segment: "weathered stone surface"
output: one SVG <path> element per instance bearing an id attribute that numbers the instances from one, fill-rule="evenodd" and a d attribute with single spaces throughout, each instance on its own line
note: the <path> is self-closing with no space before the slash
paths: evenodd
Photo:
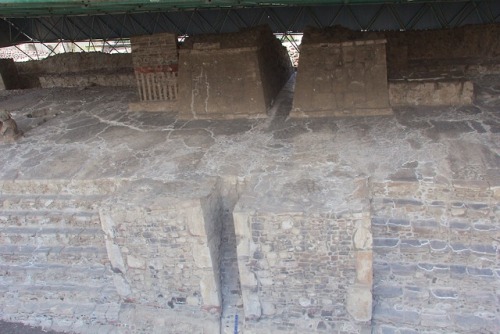
<path id="1" fill-rule="evenodd" d="M 372 316 L 372 294 L 369 287 L 362 285 L 356 285 L 349 288 L 346 301 L 346 306 L 347 310 L 352 317 L 357 321 L 367 321 L 371 320 Z"/>
<path id="2" fill-rule="evenodd" d="M 474 89 L 472 81 L 425 81 L 420 80 L 416 81 L 391 81 L 389 84 L 389 97 L 391 106 L 417 106 L 421 105 L 426 106 L 445 106 L 454 105 L 456 106 L 472 104 L 474 99 Z"/>
<path id="3" fill-rule="evenodd" d="M 272 104 L 278 93 L 288 80 L 291 74 L 291 64 L 285 49 L 273 35 L 267 25 L 235 33 L 212 35 L 201 35 L 190 37 L 186 40 L 180 51 L 179 70 L 179 101 L 178 105 L 180 117 L 188 119 L 232 118 L 243 118 L 266 117 L 268 109 Z"/>
<path id="4" fill-rule="evenodd" d="M 329 44 L 327 35 L 323 41 L 317 40 L 312 44 L 308 35 L 315 32 L 305 30 L 301 48 L 301 59 L 298 70 L 296 88 L 292 110 L 292 117 L 325 116 L 352 116 L 389 115 L 393 113 L 389 103 L 389 97 L 387 83 L 385 40 L 371 40 L 341 41 Z"/>
<path id="5" fill-rule="evenodd" d="M 17 70 L 20 78 L 20 84 L 25 88 L 44 87 L 42 88 L 63 87 L 75 87 L 106 86 L 133 87 L 135 84 L 131 54 L 107 54 L 99 52 L 89 52 L 75 53 L 71 52 L 52 56 L 42 60 L 25 62 L 26 63 L 16 63 Z"/>
<path id="6" fill-rule="evenodd" d="M 97 88 L 53 90 L 1 91 L 1 106 L 10 112 L 27 135 L 13 145 L 0 144 L 0 254 L 2 319 L 36 324 L 76 333 L 120 332 L 133 326 L 140 332 L 220 333 L 221 310 L 210 301 L 218 292 L 235 286 L 234 314 L 238 313 L 240 330 L 249 333 L 361 332 L 364 327 L 396 329 L 400 332 L 498 332 L 498 249 L 495 254 L 500 209 L 496 188 L 498 172 L 498 77 L 475 77 L 477 100 L 475 107 L 395 109 L 395 117 L 348 119 L 287 119 L 220 121 L 181 121 L 174 114 L 127 112 L 127 104 L 137 97 L 134 89 Z M 354 231 L 361 227 L 371 229 L 373 236 L 373 288 L 374 318 L 369 321 L 356 321 L 346 309 L 347 290 L 357 282 L 356 253 L 365 251 L 354 246 Z M 218 224 L 197 225 L 192 220 L 213 221 L 232 214 L 240 231 L 234 241 L 234 257 L 218 261 L 216 251 L 228 238 Z M 193 241 L 209 249 L 212 268 L 196 266 L 192 247 Z M 119 247 L 125 272 L 110 263 L 105 240 Z M 247 297 L 239 296 L 237 281 L 233 286 L 209 273 L 235 272 Z M 415 180 L 393 180 L 401 169 L 412 170 Z M 254 310 L 245 311 L 245 305 L 254 305 Z M 245 321 L 245 312 L 256 317 Z M 236 211 L 227 203 L 238 203 Z M 470 319 L 454 320 L 466 314 Z"/>

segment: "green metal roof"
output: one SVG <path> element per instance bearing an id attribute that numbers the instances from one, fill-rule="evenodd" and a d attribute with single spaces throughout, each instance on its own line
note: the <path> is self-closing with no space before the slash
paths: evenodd
<path id="1" fill-rule="evenodd" d="M 102 13 L 124 13 L 158 11 L 171 11 L 187 9 L 204 8 L 233 8 L 275 6 L 295 6 L 328 5 L 349 4 L 353 5 L 372 4 L 399 4 L 423 2 L 429 3 L 436 2 L 448 2 L 444 0 L 345 0 L 286 0 L 266 1 L 244 0 L 186 0 L 182 1 L 176 0 L 113 0 L 109 1 L 105 0 L 0 0 L 0 17 L 29 17 L 63 15 L 92 15 Z"/>

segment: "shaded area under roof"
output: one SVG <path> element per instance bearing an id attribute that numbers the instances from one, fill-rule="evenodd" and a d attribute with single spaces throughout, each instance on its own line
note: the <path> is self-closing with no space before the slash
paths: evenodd
<path id="1" fill-rule="evenodd" d="M 127 38 L 132 36 L 165 32 L 171 32 L 181 35 L 189 35 L 205 33 L 223 33 L 267 23 L 275 33 L 285 33 L 302 32 L 307 25 L 319 28 L 340 25 L 353 30 L 377 31 L 382 30 L 413 30 L 451 28 L 471 24 L 500 23 L 500 1 L 488 0 L 433 1 L 385 0 L 329 0 L 289 0 L 268 2 L 223 0 L 190 0 L 186 1 L 154 0 L 97 1 L 51 0 L 38 1 L 32 0 L 0 0 L 0 46 L 13 45 L 29 41 L 39 42 L 79 41 L 96 39 L 109 40 Z M 24 10 L 26 15 L 18 16 Z"/>
<path id="2" fill-rule="evenodd" d="M 442 0 L 286 0 L 266 1 L 244 0 L 128 0 L 35 0 L 0 0 L 0 15 L 7 17 L 28 17 L 62 15 L 79 15 L 128 13 L 150 11 L 172 11 L 186 9 L 227 8 L 236 8 L 298 6 L 335 5 L 391 4 L 456 2 L 458 1 Z"/>

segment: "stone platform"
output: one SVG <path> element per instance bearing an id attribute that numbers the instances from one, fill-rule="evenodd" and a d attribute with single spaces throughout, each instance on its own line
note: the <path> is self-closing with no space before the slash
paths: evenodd
<path id="1" fill-rule="evenodd" d="M 10 112 L 25 135 L 13 144 L 0 144 L 0 262 L 1 320 L 29 324 L 53 330 L 74 332 L 143 333 L 190 333 L 215 332 L 234 333 L 235 323 L 241 333 L 358 333 L 362 328 L 375 333 L 423 331 L 442 333 L 499 332 L 500 322 L 497 299 L 500 288 L 499 244 L 500 236 L 500 123 L 498 115 L 500 77 L 491 74 L 466 78 L 474 83 L 475 105 L 444 107 L 393 107 L 394 115 L 364 118 L 288 118 L 293 98 L 290 89 L 276 99 L 272 118 L 260 119 L 218 120 L 183 120 L 168 112 L 130 112 L 127 105 L 138 98 L 134 88 L 40 89 L 0 92 L 0 107 Z M 358 239 L 358 228 L 372 232 L 373 248 Z M 370 291 L 372 307 L 358 307 Z"/>

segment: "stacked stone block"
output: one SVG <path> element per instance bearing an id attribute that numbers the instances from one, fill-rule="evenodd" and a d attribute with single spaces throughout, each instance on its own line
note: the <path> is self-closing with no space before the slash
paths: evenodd
<path id="1" fill-rule="evenodd" d="M 375 271 L 374 294 L 374 333 L 408 333 L 415 329 L 422 331 L 494 333 L 500 331 L 500 313 L 498 309 L 498 292 L 500 288 L 500 237 L 499 190 L 482 181 L 456 181 L 451 184 L 441 184 L 393 181 L 373 185 L 373 209 L 372 228 L 374 236 L 374 267 Z"/>
<path id="2" fill-rule="evenodd" d="M 292 112 L 292 116 L 297 117 L 322 116 L 357 116 L 384 115 L 393 113 L 389 103 L 389 97 L 387 79 L 385 43 L 384 39 L 344 41 L 332 40 L 326 35 L 321 39 L 307 37 L 308 31 L 305 31 L 301 49 L 301 57 L 298 69 Z"/>
<path id="3" fill-rule="evenodd" d="M 101 221 L 106 237 L 106 246 L 113 270 L 113 278 L 119 294 L 125 300 L 140 306 L 145 306 L 163 310 L 163 318 L 175 322 L 176 316 L 198 317 L 204 321 L 190 325 L 195 332 L 218 332 L 221 303 L 220 270 L 220 254 L 222 205 L 217 190 L 217 183 L 212 179 L 189 184 L 143 184 L 136 182 L 126 186 L 120 199 L 119 203 L 134 203 L 134 206 L 106 205 L 100 210 Z M 142 187 L 148 188 L 152 192 L 144 193 Z"/>
<path id="4" fill-rule="evenodd" d="M 172 101 L 177 99 L 178 91 L 177 85 L 178 61 L 177 35 L 169 33 L 163 33 L 159 34 L 131 37 L 133 65 L 138 87 L 139 95 L 141 101 Z"/>
<path id="5" fill-rule="evenodd" d="M 471 105 L 474 99 L 474 84 L 470 81 L 461 79 L 457 80 L 420 80 L 394 80 L 390 82 L 389 87 L 390 102 L 392 106 L 447 106 L 452 106 Z"/>
<path id="6" fill-rule="evenodd" d="M 186 40 L 180 52 L 179 89 L 179 108 L 180 116 L 184 118 L 223 118 L 266 117 L 268 108 L 272 105 L 273 100 L 290 77 L 292 68 L 286 50 L 274 36 L 268 26 L 262 26 L 235 33 L 211 35 L 200 35 L 191 37 Z"/>
<path id="7" fill-rule="evenodd" d="M 372 307 L 372 242 L 369 209 L 366 198 L 351 199 L 353 206 L 345 211 L 336 206 L 336 213 L 321 205 L 312 209 L 305 209 L 302 203 L 283 197 L 287 193 L 285 189 L 277 190 L 275 195 L 263 194 L 260 200 L 255 201 L 254 197 L 242 197 L 233 214 L 238 245 L 237 250 L 245 320 L 245 333 L 302 333 L 307 332 L 358 333 L 370 326 Z M 328 189 L 328 195 L 323 194 L 329 200 L 342 198 L 342 191 Z M 280 204 L 273 207 L 271 197 L 280 198 Z"/>
<path id="8" fill-rule="evenodd" d="M 135 85 L 132 64 L 132 58 L 130 54 L 109 54 L 98 52 L 72 52 L 59 54 L 40 60 L 20 63 L 16 63 L 19 76 L 19 88 L 31 88 L 40 87 L 44 88 L 65 87 L 111 86 L 116 87 L 122 86 L 127 87 L 132 87 Z"/>

